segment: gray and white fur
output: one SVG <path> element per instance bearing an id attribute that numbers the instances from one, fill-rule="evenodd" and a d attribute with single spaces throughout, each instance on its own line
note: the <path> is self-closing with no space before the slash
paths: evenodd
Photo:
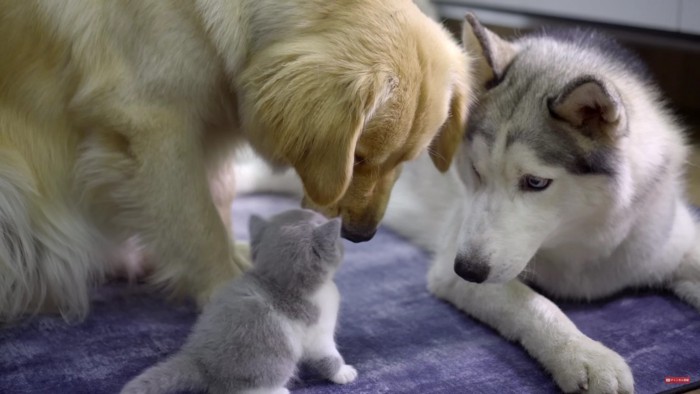
<path id="1" fill-rule="evenodd" d="M 341 224 L 339 219 L 328 221 L 314 211 L 297 209 L 284 212 L 266 220 L 253 215 L 250 222 L 251 251 L 254 267 L 242 276 L 219 289 L 204 309 L 182 349 L 171 357 L 147 370 L 123 387 L 123 394 L 146 394 L 165 393 L 178 390 L 206 390 L 212 393 L 287 393 L 285 386 L 294 375 L 299 362 L 306 362 L 320 375 L 336 383 L 343 384 L 353 381 L 357 375 L 356 370 L 345 362 L 335 346 L 334 335 L 339 305 L 339 294 L 332 278 L 342 259 L 343 252 L 340 231 Z"/>

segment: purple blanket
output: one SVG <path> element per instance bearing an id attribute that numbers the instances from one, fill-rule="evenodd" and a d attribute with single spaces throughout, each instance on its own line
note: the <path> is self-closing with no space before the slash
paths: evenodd
<path id="1" fill-rule="evenodd" d="M 429 255 L 386 230 L 380 230 L 374 240 L 364 244 L 347 244 L 346 259 L 336 279 L 343 297 L 337 341 L 346 361 L 359 369 L 359 379 L 346 386 L 335 386 L 303 371 L 291 387 L 297 393 L 546 393 L 558 391 L 550 377 L 522 348 L 501 338 L 497 333 L 428 294 L 425 279 Z M 69 326 L 58 317 L 41 317 L 0 330 L 0 393 L 116 393 L 131 378 L 147 367 L 175 351 L 183 342 L 196 316 L 193 306 L 168 304 L 138 286 L 118 282 L 108 284 L 95 291 L 92 312 L 84 323 Z M 620 353 L 632 367 L 638 393 L 653 393 L 675 387 L 664 382 L 665 376 L 690 377 L 692 381 L 700 381 L 700 313 L 670 295 L 637 291 L 592 304 L 560 303 L 561 307 L 583 332 Z M 265 216 L 297 205 L 283 197 L 251 196 L 239 198 L 234 205 L 237 236 L 245 240 L 248 214 L 254 212 Z"/>

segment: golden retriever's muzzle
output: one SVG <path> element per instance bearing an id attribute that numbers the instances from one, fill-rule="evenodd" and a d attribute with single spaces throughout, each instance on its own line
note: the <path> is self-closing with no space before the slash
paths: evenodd
<path id="1" fill-rule="evenodd" d="M 341 234 L 343 238 L 355 243 L 365 242 L 371 240 L 376 233 L 378 228 L 379 222 L 375 220 L 357 220 L 355 216 L 351 215 L 347 211 L 343 214 L 337 206 L 329 207 L 321 207 L 316 205 L 306 197 L 302 201 L 302 207 L 314 210 L 321 213 L 325 216 L 329 218 L 340 216 L 342 217 L 342 227 Z"/>
<path id="2" fill-rule="evenodd" d="M 321 207 L 313 203 L 309 198 L 305 197 L 302 203 L 303 207 L 315 210 L 330 218 L 340 216 L 342 220 L 342 237 L 352 242 L 358 243 L 371 240 L 376 233 L 385 212 L 390 196 L 392 188 L 401 171 L 400 163 L 380 176 L 375 176 L 376 172 L 356 171 L 349 187 L 344 196 L 336 204 Z"/>

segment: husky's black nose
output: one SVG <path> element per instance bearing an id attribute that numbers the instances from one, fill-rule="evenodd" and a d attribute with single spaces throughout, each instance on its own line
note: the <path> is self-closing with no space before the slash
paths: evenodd
<path id="1" fill-rule="evenodd" d="M 469 282 L 480 283 L 484 282 L 487 278 L 490 272 L 490 268 L 485 257 L 479 253 L 472 252 L 465 255 L 461 254 L 457 255 L 454 262 L 454 270 L 457 275 Z"/>

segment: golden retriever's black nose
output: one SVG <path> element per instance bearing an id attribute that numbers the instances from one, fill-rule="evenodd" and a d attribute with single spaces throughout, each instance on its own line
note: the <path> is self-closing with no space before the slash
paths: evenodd
<path id="1" fill-rule="evenodd" d="M 357 232 L 343 227 L 341 231 L 342 237 L 350 241 L 355 243 L 359 243 L 368 241 L 372 239 L 376 233 L 376 228 L 368 232 Z"/>
<path id="2" fill-rule="evenodd" d="M 475 283 L 481 283 L 485 281 L 489 275 L 490 269 L 486 259 L 480 253 L 470 253 L 467 255 L 458 254 L 455 259 L 454 264 L 454 270 L 457 275 L 467 281 Z"/>

